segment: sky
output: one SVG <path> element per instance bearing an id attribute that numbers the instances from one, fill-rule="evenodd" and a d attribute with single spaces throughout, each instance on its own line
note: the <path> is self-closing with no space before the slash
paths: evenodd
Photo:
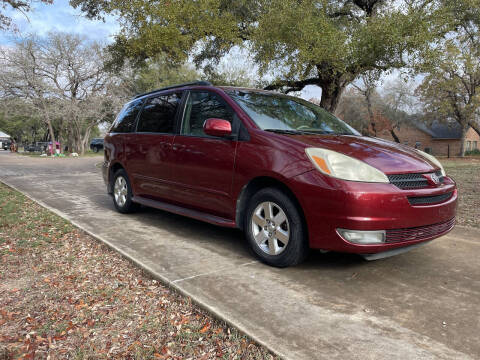
<path id="1" fill-rule="evenodd" d="M 119 26 L 114 17 L 108 17 L 105 22 L 99 21 L 89 20 L 81 16 L 81 12 L 75 9 L 69 5 L 68 0 L 55 0 L 53 5 L 48 5 L 41 3 L 34 3 L 34 9 L 25 16 L 19 12 L 6 12 L 7 16 L 11 17 L 19 30 L 19 34 L 5 33 L 0 32 L 0 45 L 9 45 L 14 41 L 16 36 L 34 34 L 40 36 L 44 36 L 50 32 L 55 31 L 79 34 L 91 39 L 104 43 L 113 42 L 113 35 L 119 30 Z"/>

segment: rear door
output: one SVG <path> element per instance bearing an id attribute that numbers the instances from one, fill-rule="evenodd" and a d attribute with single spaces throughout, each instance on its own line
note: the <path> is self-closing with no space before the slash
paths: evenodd
<path id="1" fill-rule="evenodd" d="M 229 218 L 232 214 L 232 205 L 231 190 L 234 171 L 236 147 L 238 143 L 236 137 L 240 125 L 240 121 L 233 110 L 220 95 L 207 90 L 189 91 L 185 103 L 185 108 L 179 134 L 174 139 L 172 150 L 172 169 L 175 185 L 172 192 L 175 202 L 194 209 Z M 234 135 L 230 138 L 222 138 L 209 136 L 203 133 L 203 124 L 207 118 L 219 118 L 231 122 Z"/>
<path id="2" fill-rule="evenodd" d="M 171 151 L 172 145 L 175 135 L 175 123 L 179 106 L 181 101 L 182 92 L 174 92 L 172 93 L 152 96 L 146 99 L 144 106 L 139 116 L 134 140 L 131 144 L 133 148 L 129 155 L 128 166 L 133 179 L 135 196 L 140 196 L 157 200 L 169 199 L 170 184 L 172 180 L 172 170 L 170 166 L 171 160 Z"/>
<path id="3" fill-rule="evenodd" d="M 107 136 L 107 142 L 105 148 L 105 160 L 108 162 L 119 162 L 125 167 L 127 163 L 127 156 L 129 149 L 129 143 L 133 141 L 132 134 L 135 130 L 136 120 L 143 105 L 143 99 L 137 99 L 125 105 L 121 112 L 118 115 Z M 127 166 L 127 172 L 129 170 Z"/>

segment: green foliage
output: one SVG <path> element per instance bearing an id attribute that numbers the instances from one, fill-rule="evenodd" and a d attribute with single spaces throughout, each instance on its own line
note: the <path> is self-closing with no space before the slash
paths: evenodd
<path id="1" fill-rule="evenodd" d="M 194 65 L 188 62 L 178 65 L 174 65 L 168 62 L 164 56 L 158 55 L 153 59 L 149 59 L 141 66 L 130 68 L 130 71 L 125 71 L 129 66 L 124 66 L 123 74 L 128 73 L 123 79 L 125 88 L 127 88 L 130 95 L 133 95 L 150 91 L 167 86 L 200 80 L 204 80 L 209 81 L 216 85 L 222 85 L 248 87 L 253 87 L 254 83 L 252 76 L 248 69 L 237 63 L 222 64 L 214 70 L 212 69 L 206 74 L 195 69 Z"/>
<path id="2" fill-rule="evenodd" d="M 17 101 L 4 103 L 3 106 L 7 108 L 15 107 L 15 111 L 5 111 L 0 114 L 0 129 L 8 134 L 18 142 L 26 142 L 28 143 L 38 141 L 44 138 L 46 133 L 48 130 L 39 115 L 29 106 L 21 101 L 17 100 Z"/>
<path id="3" fill-rule="evenodd" d="M 473 149 L 475 150 L 467 151 L 466 150 L 465 155 L 470 156 L 479 156 L 480 154 L 480 149 Z"/>
<path id="4" fill-rule="evenodd" d="M 130 87 L 132 91 L 132 95 L 149 91 L 159 88 L 176 84 L 194 81 L 202 77 L 191 65 L 183 64 L 174 66 L 165 61 L 164 57 L 160 56 L 157 56 L 153 59 L 148 61 L 142 66 L 137 69 L 133 72 Z"/>
<path id="5" fill-rule="evenodd" d="M 268 73 L 271 80 L 269 88 L 287 91 L 298 91 L 308 84 L 322 87 L 322 106 L 334 111 L 344 87 L 362 73 L 375 69 L 383 70 L 406 65 L 406 55 L 413 55 L 445 31 L 443 19 L 435 1 L 417 0 L 394 2 L 383 0 L 348 1 L 306 0 L 260 0 L 256 1 L 240 0 L 148 0 L 120 1 L 71 0 L 71 4 L 82 9 L 89 17 L 100 17 L 106 13 L 119 14 L 122 28 L 110 49 L 120 64 L 125 58 L 139 64 L 160 54 L 173 64 L 181 64 L 192 55 L 197 66 L 210 67 L 236 46 L 241 46 L 248 49 L 262 74 Z"/>

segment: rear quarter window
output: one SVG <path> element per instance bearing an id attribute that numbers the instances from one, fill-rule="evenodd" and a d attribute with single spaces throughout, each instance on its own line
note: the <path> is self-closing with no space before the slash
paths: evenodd
<path id="1" fill-rule="evenodd" d="M 138 121 L 137 132 L 166 133 L 174 133 L 174 125 L 177 109 L 181 99 L 182 93 L 171 93 L 173 94 L 162 95 L 151 97 L 147 99 L 144 107 Z"/>
<path id="2" fill-rule="evenodd" d="M 136 120 L 143 103 L 143 99 L 139 99 L 132 102 L 126 105 L 119 114 L 116 119 L 110 130 L 111 133 L 126 133 L 133 132 L 135 129 Z"/>

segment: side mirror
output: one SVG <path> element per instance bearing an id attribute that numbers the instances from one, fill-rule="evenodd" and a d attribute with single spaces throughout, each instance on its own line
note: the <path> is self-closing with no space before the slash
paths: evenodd
<path id="1" fill-rule="evenodd" d="M 232 133 L 231 123 L 229 121 L 221 119 L 214 118 L 210 118 L 205 121 L 205 122 L 203 126 L 203 130 L 205 134 L 212 136 L 219 137 L 223 137 L 230 136 Z"/>

